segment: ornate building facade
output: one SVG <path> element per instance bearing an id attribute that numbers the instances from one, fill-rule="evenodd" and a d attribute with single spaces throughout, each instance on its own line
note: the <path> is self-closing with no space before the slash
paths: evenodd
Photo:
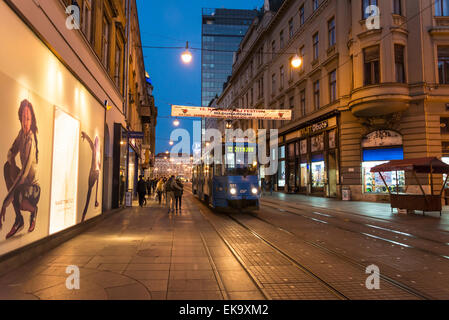
<path id="1" fill-rule="evenodd" d="M 279 130 L 279 167 L 277 176 L 265 177 L 261 167 L 260 173 L 263 178 L 272 180 L 278 190 L 289 192 L 340 198 L 344 189 L 351 189 L 352 199 L 377 201 L 387 198 L 387 191 L 382 182 L 369 171 L 372 166 L 390 160 L 433 156 L 445 158 L 448 154 L 449 89 L 448 65 L 449 51 L 449 13 L 441 1 L 424 0 L 371 1 L 359 0 L 337 1 L 324 0 L 308 1 L 266 1 L 264 8 L 253 22 L 240 46 L 232 75 L 217 102 L 221 107 L 292 109 L 292 121 L 235 121 L 234 127 Z M 393 190 L 413 192 L 420 190 L 413 178 L 400 172 L 387 174 L 387 181 Z M 302 57 L 302 66 L 298 69 L 291 68 L 291 59 L 297 54 Z M 429 178 L 425 175 L 418 178 L 429 188 Z M 441 185 L 441 176 L 433 176 L 437 185 Z M 376 12 L 368 9 L 369 5 L 377 6 Z"/>

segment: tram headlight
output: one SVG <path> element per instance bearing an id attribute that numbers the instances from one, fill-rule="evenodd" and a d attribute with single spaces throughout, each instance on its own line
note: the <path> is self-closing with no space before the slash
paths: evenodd
<path id="1" fill-rule="evenodd" d="M 231 194 L 234 195 L 238 192 L 237 191 L 236 188 L 231 188 L 230 191 Z"/>
<path id="2" fill-rule="evenodd" d="M 252 192 L 253 194 L 257 194 L 258 193 L 258 189 L 256 188 L 252 188 Z"/>

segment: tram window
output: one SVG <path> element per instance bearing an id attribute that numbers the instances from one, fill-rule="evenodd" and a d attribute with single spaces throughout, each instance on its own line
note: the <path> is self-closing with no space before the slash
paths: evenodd
<path id="1" fill-rule="evenodd" d="M 234 168 L 235 166 L 235 154 L 233 153 L 227 153 L 226 156 L 226 164 L 227 168 Z"/>

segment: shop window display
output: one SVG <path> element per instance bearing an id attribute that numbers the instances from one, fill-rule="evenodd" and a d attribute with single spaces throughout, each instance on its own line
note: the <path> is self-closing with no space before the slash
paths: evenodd
<path id="1" fill-rule="evenodd" d="M 307 187 L 308 183 L 308 174 L 309 170 L 308 165 L 307 163 L 301 163 L 300 165 L 301 187 Z"/>
<path id="2" fill-rule="evenodd" d="M 315 188 L 320 188 L 324 187 L 325 173 L 325 165 L 324 161 L 319 161 L 321 162 L 312 162 L 312 187 Z"/>
<path id="3" fill-rule="evenodd" d="M 285 187 L 286 170 L 285 165 L 285 161 L 280 161 L 279 169 L 278 186 L 279 187 Z"/>
<path id="4" fill-rule="evenodd" d="M 384 163 L 386 163 L 389 161 L 372 161 L 368 162 L 364 162 L 362 165 L 364 182 L 364 193 L 389 193 L 382 179 L 378 173 L 370 173 L 371 168 Z M 404 171 L 399 171 L 397 172 L 388 172 L 382 173 L 386 183 L 390 188 L 391 192 L 405 192 L 405 176 Z"/>

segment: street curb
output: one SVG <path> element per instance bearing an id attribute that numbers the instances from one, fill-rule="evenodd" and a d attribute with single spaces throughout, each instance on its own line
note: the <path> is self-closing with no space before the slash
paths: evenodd
<path id="1" fill-rule="evenodd" d="M 36 241 L 25 246 L 0 256 L 0 277 L 11 271 L 21 266 L 35 258 L 44 254 L 54 248 L 80 234 L 95 226 L 102 221 L 125 209 L 126 208 L 119 208 L 104 212 L 98 216 L 59 232 Z"/>

